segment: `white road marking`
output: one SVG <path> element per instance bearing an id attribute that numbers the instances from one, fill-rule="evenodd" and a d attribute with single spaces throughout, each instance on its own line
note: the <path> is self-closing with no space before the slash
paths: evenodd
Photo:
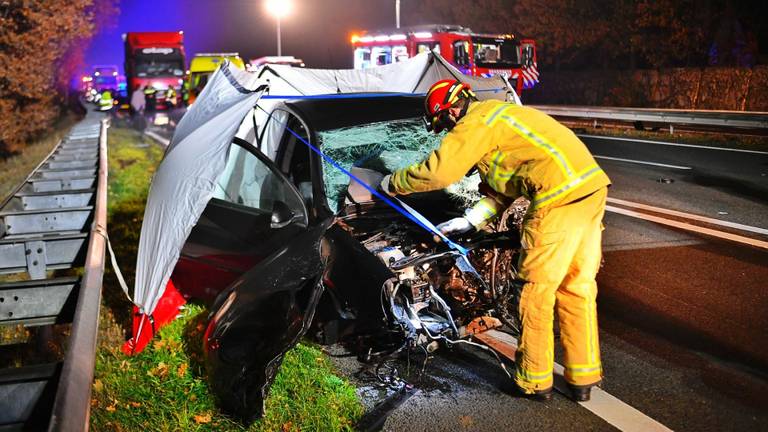
<path id="1" fill-rule="evenodd" d="M 768 242 L 754 239 L 738 235 L 712 229 L 701 227 L 687 223 L 651 215 L 609 205 L 605 209 L 608 211 L 654 222 L 661 224 L 670 226 L 685 230 L 696 232 L 736 242 L 761 248 L 768 249 Z"/>
<path id="2" fill-rule="evenodd" d="M 723 226 L 765 235 L 768 235 L 768 229 L 745 225 L 721 220 L 684 212 L 667 209 L 624 200 L 616 198 L 608 197 L 607 201 L 612 203 L 640 209 L 653 211 L 659 213 L 683 217 L 688 219 L 701 221 L 711 224 Z"/>
<path id="3" fill-rule="evenodd" d="M 152 138 L 165 147 L 168 147 L 171 141 L 161 136 L 155 132 L 148 130 L 144 133 L 151 138 Z"/>
<path id="4" fill-rule="evenodd" d="M 683 166 L 672 165 L 654 162 L 642 161 L 621 158 L 611 157 L 599 155 L 593 155 L 594 158 L 633 163 L 647 165 L 657 166 L 676 169 L 687 170 L 693 169 L 691 167 Z"/>
<path id="5" fill-rule="evenodd" d="M 673 247 L 691 246 L 703 243 L 697 240 L 678 240 L 676 241 L 664 241 L 658 242 L 636 243 L 611 244 L 602 247 L 602 252 L 650 249 L 657 249 Z"/>
<path id="6" fill-rule="evenodd" d="M 677 143 L 657 141 L 628 138 L 615 137 L 584 134 L 577 134 L 577 136 L 584 138 L 588 138 L 612 140 L 637 142 L 661 145 L 685 147 L 715 150 L 738 152 L 768 155 L 768 152 L 752 150 L 728 148 L 709 146 L 698 145 Z"/>
<path id="7" fill-rule="evenodd" d="M 593 387 L 591 393 L 591 400 L 586 402 L 579 402 L 580 405 L 618 429 L 625 432 L 672 432 L 669 428 L 660 423 L 598 387 Z M 570 394 L 563 376 L 564 370 L 562 365 L 554 363 L 555 382 L 554 386 L 560 392 L 566 395 Z M 484 332 L 500 341 L 517 348 L 517 340 L 511 335 L 494 330 Z"/>

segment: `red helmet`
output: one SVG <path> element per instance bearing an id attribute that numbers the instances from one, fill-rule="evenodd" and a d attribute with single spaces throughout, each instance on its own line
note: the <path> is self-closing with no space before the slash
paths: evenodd
<path id="1" fill-rule="evenodd" d="M 454 103 L 463 97 L 475 97 L 469 85 L 453 79 L 445 79 L 437 82 L 431 86 L 427 93 L 425 100 L 425 110 L 428 117 L 434 117 L 440 112 L 448 109 Z"/>
<path id="2" fill-rule="evenodd" d="M 431 86 L 425 98 L 425 113 L 424 122 L 427 130 L 439 133 L 444 129 L 451 130 L 456 124 L 458 120 L 451 115 L 448 110 L 452 105 L 461 99 L 466 98 L 474 98 L 475 96 L 469 85 L 456 80 L 446 79 L 437 82 Z"/>

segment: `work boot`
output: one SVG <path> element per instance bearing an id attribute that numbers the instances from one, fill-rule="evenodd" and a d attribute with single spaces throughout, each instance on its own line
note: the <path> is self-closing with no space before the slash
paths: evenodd
<path id="1" fill-rule="evenodd" d="M 591 387 L 570 387 L 571 395 L 572 399 L 577 402 L 585 402 L 590 400 L 591 396 Z"/>
<path id="2" fill-rule="evenodd" d="M 515 384 L 515 389 L 518 396 L 527 399 L 536 401 L 545 402 L 552 400 L 553 396 L 553 392 L 552 388 L 545 390 L 534 391 L 533 393 L 528 393 L 522 388 Z"/>
<path id="3" fill-rule="evenodd" d="M 579 386 L 568 384 L 571 394 L 571 398 L 576 402 L 585 402 L 590 400 L 591 396 L 591 387 L 602 384 L 599 382 L 591 385 Z"/>

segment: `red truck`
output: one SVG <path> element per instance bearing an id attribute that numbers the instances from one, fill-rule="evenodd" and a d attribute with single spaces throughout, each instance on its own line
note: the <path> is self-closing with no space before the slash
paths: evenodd
<path id="1" fill-rule="evenodd" d="M 504 75 L 515 87 L 519 95 L 523 89 L 533 88 L 539 81 L 539 73 L 537 67 L 535 40 L 529 39 L 519 39 L 513 34 L 495 34 L 475 33 L 471 29 L 455 25 L 430 25 L 386 31 L 373 31 L 352 35 L 351 40 L 354 50 L 354 69 L 361 69 L 398 62 L 426 51 L 435 51 L 466 75 L 479 76 Z"/>
<path id="2" fill-rule="evenodd" d="M 127 88 L 129 101 L 133 92 L 145 87 L 156 89 L 156 109 L 166 109 L 165 94 L 169 87 L 173 87 L 180 95 L 185 73 L 185 55 L 183 43 L 183 31 L 176 32 L 130 32 L 123 35 L 125 50 L 125 62 L 124 67 L 127 80 Z"/>

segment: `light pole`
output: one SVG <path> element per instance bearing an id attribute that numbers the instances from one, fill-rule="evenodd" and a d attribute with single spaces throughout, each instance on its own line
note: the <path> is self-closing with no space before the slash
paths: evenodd
<path id="1" fill-rule="evenodd" d="M 267 0 L 265 2 L 267 11 L 276 18 L 277 40 L 277 55 L 282 56 L 281 47 L 281 19 L 289 14 L 292 8 L 292 2 L 289 0 Z"/>
<path id="2" fill-rule="evenodd" d="M 396 16 L 396 28 L 399 29 L 400 27 L 400 0 L 396 0 L 395 2 Z"/>

